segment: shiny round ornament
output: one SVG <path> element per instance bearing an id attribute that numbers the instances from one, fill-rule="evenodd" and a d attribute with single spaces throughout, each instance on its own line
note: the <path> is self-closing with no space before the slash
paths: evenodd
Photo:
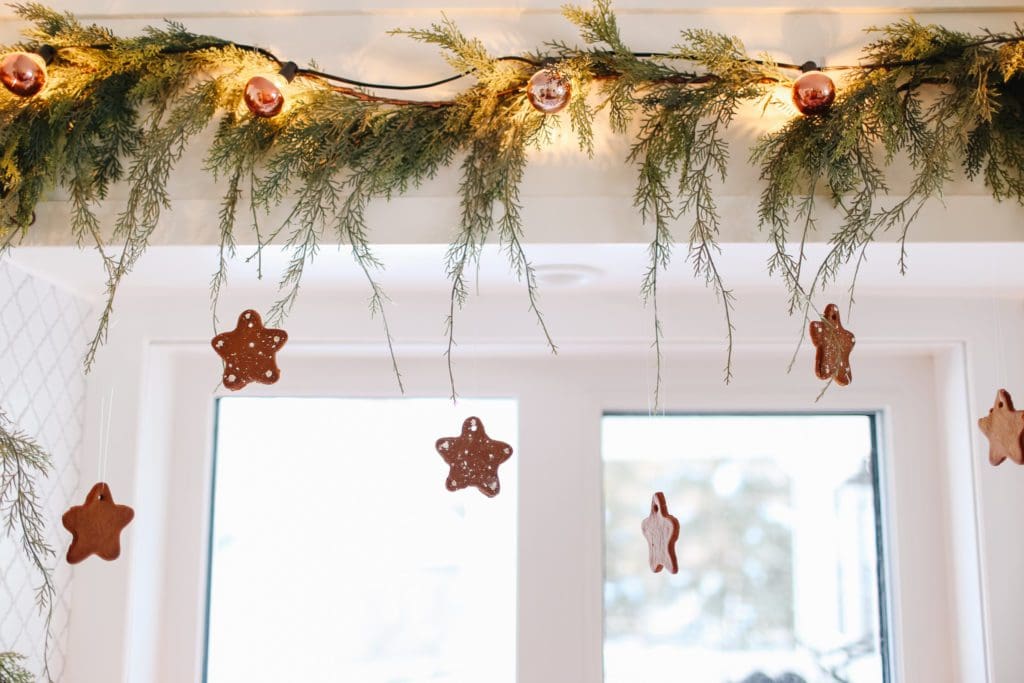
<path id="1" fill-rule="evenodd" d="M 527 85 L 527 96 L 532 106 L 538 111 L 545 114 L 554 114 L 559 112 L 567 106 L 571 98 L 571 85 L 568 79 L 551 69 L 542 69 L 533 74 Z"/>
<path id="2" fill-rule="evenodd" d="M 813 116 L 825 114 L 831 107 L 835 99 L 836 93 L 835 85 L 831 78 L 820 71 L 809 71 L 798 78 L 793 87 L 793 101 L 798 110 L 804 115 Z"/>
<path id="3" fill-rule="evenodd" d="M 257 117 L 268 118 L 274 117 L 282 111 L 285 101 L 282 92 L 274 82 L 264 76 L 255 76 L 247 82 L 244 92 L 244 100 L 249 110 Z"/>
<path id="4" fill-rule="evenodd" d="M 38 55 L 24 52 L 7 54 L 0 63 L 0 80 L 11 93 L 20 97 L 30 97 L 41 91 L 45 84 L 47 79 L 46 67 L 43 58 Z"/>

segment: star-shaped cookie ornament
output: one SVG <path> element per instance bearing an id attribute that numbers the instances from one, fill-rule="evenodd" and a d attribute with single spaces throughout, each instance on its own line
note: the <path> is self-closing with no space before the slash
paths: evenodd
<path id="1" fill-rule="evenodd" d="M 995 402 L 988 415 L 979 419 L 978 424 L 981 431 L 990 440 L 989 459 L 992 465 L 997 466 L 1008 459 L 1020 465 L 1024 465 L 1024 411 L 1015 411 L 1011 396 L 1004 388 L 997 392 Z"/>
<path id="2" fill-rule="evenodd" d="M 480 419 L 475 417 L 469 417 L 464 421 L 460 436 L 442 438 L 436 441 L 436 449 L 450 468 L 446 484 L 447 490 L 454 491 L 470 486 L 474 486 L 488 497 L 495 497 L 500 491 L 500 482 L 498 476 L 498 467 L 512 456 L 513 450 L 509 444 L 489 438 Z"/>
<path id="3" fill-rule="evenodd" d="M 643 534 L 648 541 L 650 569 L 656 573 L 666 569 L 673 574 L 678 573 L 678 567 L 675 549 L 680 527 L 678 519 L 668 513 L 665 497 L 662 492 L 656 492 L 652 498 L 650 515 L 644 519 L 641 525 Z"/>
<path id="4" fill-rule="evenodd" d="M 284 330 L 264 327 L 260 316 L 255 310 L 246 310 L 239 317 L 237 326 L 233 331 L 219 334 L 212 339 L 212 347 L 224 361 L 223 384 L 228 390 L 238 391 L 251 382 L 270 384 L 277 382 L 280 377 L 280 371 L 276 363 L 276 354 L 287 341 L 288 335 Z"/>
<path id="5" fill-rule="evenodd" d="M 818 378 L 824 380 L 833 379 L 839 386 L 846 386 L 853 380 L 850 362 L 850 354 L 855 344 L 855 335 L 842 326 L 838 307 L 834 304 L 829 304 L 825 309 L 821 321 L 810 322 L 810 336 L 812 343 L 816 348 L 815 373 Z"/>
<path id="6" fill-rule="evenodd" d="M 94 554 L 105 560 L 111 561 L 120 556 L 120 533 L 134 518 L 134 510 L 128 506 L 115 504 L 108 485 L 102 482 L 94 485 L 87 496 L 84 505 L 71 507 L 62 517 L 63 526 L 72 533 L 72 541 L 66 556 L 68 563 L 75 564 Z"/>

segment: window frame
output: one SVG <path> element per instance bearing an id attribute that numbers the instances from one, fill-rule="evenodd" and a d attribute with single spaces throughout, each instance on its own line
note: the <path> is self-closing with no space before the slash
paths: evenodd
<path id="1" fill-rule="evenodd" d="M 628 354 L 609 364 L 605 357 L 546 359 L 473 359 L 466 395 L 518 399 L 521 431 L 514 443 L 519 474 L 519 537 L 517 655 L 518 681 L 557 680 L 603 680 L 603 465 L 600 455 L 600 419 L 608 412 L 634 412 L 649 400 L 641 383 L 629 384 L 627 368 L 646 359 Z M 215 392 L 205 401 L 183 400 L 209 385 L 209 377 L 190 350 L 177 349 L 167 355 L 167 376 L 175 396 L 172 424 L 204 424 L 206 429 L 178 430 L 172 434 L 171 493 L 167 498 L 165 571 L 158 680 L 196 680 L 202 668 L 208 564 L 207 560 L 213 463 Z M 902 386 L 920 386 L 930 381 L 930 364 L 898 357 L 874 360 L 892 365 L 881 386 L 863 386 L 833 392 L 822 412 L 875 412 L 890 453 L 894 432 L 904 440 L 923 443 L 929 419 L 923 406 L 910 400 Z M 938 599 L 928 619 L 914 618 L 904 600 L 919 601 L 912 584 L 896 572 L 885 580 L 891 586 L 893 647 L 890 656 L 896 681 L 933 680 L 953 665 L 931 655 L 925 643 L 946 640 L 952 607 Z M 664 408 L 671 413 L 806 412 L 818 385 L 801 379 L 784 389 L 757 389 L 765 379 L 746 376 L 742 386 L 725 387 L 712 375 L 676 389 Z M 392 397 L 394 391 L 363 360 L 330 353 L 289 360 L 289 384 L 253 387 L 249 395 Z M 411 396 L 443 397 L 444 383 L 420 381 L 436 371 L 436 361 L 424 359 L 404 363 Z M 879 470 L 884 500 L 920 498 L 912 485 L 902 484 L 898 495 L 892 487 L 899 476 L 891 459 Z M 905 535 L 893 510 L 885 518 L 885 556 L 896 562 L 907 560 L 894 551 L 893 535 Z M 916 562 L 941 563 L 941 555 L 935 549 L 916 553 Z M 575 441 L 551 445 L 564 431 L 580 436 Z M 693 354 L 676 354 L 673 360 L 694 362 Z M 339 391 L 338 377 L 345 377 L 345 391 Z M 555 465 L 551 456 L 556 451 L 563 455 Z M 894 416 L 903 427 L 894 431 Z"/>
<path id="2" fill-rule="evenodd" d="M 881 641 L 879 645 L 882 665 L 882 683 L 890 683 L 893 679 L 893 653 L 890 615 L 889 572 L 889 561 L 887 556 L 888 534 L 884 516 L 883 454 L 879 444 L 884 442 L 883 427 L 886 411 L 879 409 L 874 411 L 862 410 L 781 411 L 777 410 L 751 411 L 694 411 L 682 412 L 658 411 L 657 416 L 678 417 L 789 417 L 812 416 L 836 416 L 849 415 L 868 418 L 870 443 L 869 467 L 872 484 L 872 506 L 874 517 L 874 538 L 878 560 L 873 572 L 876 578 L 878 594 L 879 621 L 877 625 Z M 644 416 L 650 413 L 618 411 L 604 412 L 602 418 L 622 416 Z M 606 461 L 602 454 L 602 464 Z"/>
<path id="3" fill-rule="evenodd" d="M 991 405 L 990 388 L 1016 375 L 1016 357 L 1006 353 L 1008 368 L 999 367 L 988 312 L 1004 314 L 1007 341 L 1024 332 L 1015 303 L 997 303 L 979 313 L 977 300 L 899 299 L 882 297 L 861 300 L 856 382 L 829 392 L 821 408 L 882 411 L 886 452 L 913 452 L 890 463 L 907 495 L 891 502 L 884 519 L 901 531 L 889 544 L 893 681 L 997 681 L 1024 669 L 1024 656 L 1006 627 L 1024 619 L 1012 607 L 1018 588 L 1007 578 L 1024 549 L 1011 542 L 1019 533 L 1009 510 L 1020 497 L 1014 471 L 987 467 L 984 442 L 973 425 L 978 405 Z M 204 461 L 212 446 L 213 379 L 220 371 L 207 339 L 197 338 L 205 317 L 192 301 L 164 300 L 158 308 L 150 296 L 125 304 L 122 321 L 91 378 L 85 444 L 94 443 L 101 399 L 118 389 L 107 482 L 138 512 L 118 563 L 77 569 L 67 669 L 71 678 L 154 682 L 192 680 L 200 667 L 206 519 L 210 481 Z M 507 317 L 520 298 L 498 298 L 464 324 L 477 331 L 460 340 L 457 374 L 464 395 L 514 397 L 533 407 L 535 421 L 522 409 L 518 455 L 521 492 L 543 505 L 520 506 L 519 547 L 539 557 L 565 551 L 563 540 L 571 536 L 578 553 L 569 567 L 543 560 L 519 563 L 519 680 L 525 683 L 561 676 L 590 683 L 601 680 L 603 555 L 599 458 L 566 457 L 548 442 L 569 422 L 590 419 L 596 426 L 603 412 L 649 407 L 653 387 L 648 328 L 632 297 L 547 298 L 547 316 L 568 322 L 558 334 L 564 351 L 554 359 L 534 336 L 521 334 L 529 319 Z M 785 370 L 794 347 L 790 326 L 757 315 L 778 301 L 748 294 L 743 300 L 753 328 L 738 344 L 734 383 L 722 384 L 722 346 L 694 332 L 671 332 L 664 345 L 667 385 L 662 408 L 671 411 L 797 410 L 811 407 L 821 386 L 805 368 L 810 352 L 805 348 L 792 375 Z M 288 323 L 307 339 L 290 341 L 286 380 L 273 387 L 247 387 L 247 394 L 336 394 L 343 383 L 350 395 L 397 395 L 376 322 L 366 318 L 362 301 L 314 300 Z M 409 395 L 445 395 L 448 380 L 430 309 L 427 296 L 401 300 L 413 319 L 397 346 Z M 567 589 L 554 600 L 562 612 L 546 621 L 535 614 L 553 585 Z M 708 324 L 710 311 L 684 298 L 675 316 Z M 600 454 L 598 428 L 576 437 L 575 450 Z M 921 429 L 893 432 L 905 411 Z M 563 490 L 572 490 L 579 509 L 557 505 Z M 97 467 L 98 452 L 86 447 L 83 472 Z M 554 451 L 559 455 L 554 473 L 537 460 Z M 622 320 L 614 330 L 606 326 L 609 315 Z M 937 657 L 934 642 L 951 643 Z M 235 302 L 239 309 L 253 305 L 249 297 Z M 913 610 L 915 597 L 924 601 L 923 611 Z M 884 338 L 864 333 L 885 329 Z M 593 316 L 592 303 L 607 315 Z"/>

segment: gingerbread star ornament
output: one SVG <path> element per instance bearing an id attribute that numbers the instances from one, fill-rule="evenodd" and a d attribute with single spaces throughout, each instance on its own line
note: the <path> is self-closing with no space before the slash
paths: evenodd
<path id="1" fill-rule="evenodd" d="M 818 378 L 824 380 L 834 380 L 839 386 L 847 386 L 852 380 L 852 372 L 849 358 L 856 341 L 854 334 L 843 327 L 838 307 L 834 304 L 829 304 L 825 309 L 821 321 L 810 322 L 810 336 L 812 343 L 816 348 L 815 373 Z"/>
<path id="2" fill-rule="evenodd" d="M 214 349 L 224 362 L 223 383 L 228 390 L 238 391 L 251 382 L 270 384 L 277 382 L 280 377 L 280 371 L 276 363 L 276 353 L 287 343 L 288 335 L 284 330 L 264 327 L 260 315 L 254 310 L 243 311 L 239 318 L 237 326 L 233 331 L 220 334 L 214 337 L 211 342 Z"/>
<path id="3" fill-rule="evenodd" d="M 72 533 L 72 541 L 66 556 L 68 563 L 75 564 L 94 554 L 105 560 L 111 561 L 120 556 L 120 533 L 134 519 L 134 510 L 129 506 L 115 504 L 108 485 L 102 482 L 94 485 L 87 496 L 84 505 L 71 507 L 62 517 L 63 526 Z"/>
<path id="4" fill-rule="evenodd" d="M 650 515 L 644 519 L 641 525 L 643 534 L 648 541 L 650 569 L 656 574 L 666 568 L 670 574 L 678 573 L 678 567 L 675 548 L 679 533 L 680 526 L 677 518 L 668 513 L 665 497 L 662 492 L 656 492 L 652 498 Z"/>
<path id="5" fill-rule="evenodd" d="M 450 468 L 446 484 L 447 490 L 454 491 L 471 486 L 475 487 L 488 497 L 495 497 L 500 491 L 500 482 L 498 476 L 498 467 L 512 456 L 513 450 L 509 444 L 491 439 L 486 433 L 483 425 L 479 418 L 471 417 L 464 421 L 460 436 L 440 438 L 436 443 L 436 449 Z"/>
<path id="6" fill-rule="evenodd" d="M 989 459 L 992 465 L 997 466 L 1009 459 L 1020 465 L 1024 465 L 1024 411 L 1015 411 L 1011 396 L 1004 388 L 997 392 L 995 402 L 988 415 L 979 419 L 978 424 L 980 429 L 990 442 Z"/>

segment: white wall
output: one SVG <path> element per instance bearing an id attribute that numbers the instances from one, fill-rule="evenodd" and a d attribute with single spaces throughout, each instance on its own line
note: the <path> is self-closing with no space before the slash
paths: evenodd
<path id="1" fill-rule="evenodd" d="M 38 442 L 52 457 L 53 469 L 49 478 L 36 481 L 49 521 L 45 538 L 57 553 L 52 562 L 57 593 L 49 664 L 54 680 L 61 681 L 64 673 L 74 570 L 63 560 L 70 538 L 59 522 L 64 511 L 81 497 L 79 461 L 82 453 L 86 386 L 80 367 L 91 309 L 83 300 L 0 260 L 0 407 L 19 428 Z M 35 607 L 35 590 L 39 580 L 21 551 L 19 538 L 0 533 L 0 651 L 15 651 L 26 656 L 29 670 L 41 675 L 44 652 L 45 618 Z"/>

